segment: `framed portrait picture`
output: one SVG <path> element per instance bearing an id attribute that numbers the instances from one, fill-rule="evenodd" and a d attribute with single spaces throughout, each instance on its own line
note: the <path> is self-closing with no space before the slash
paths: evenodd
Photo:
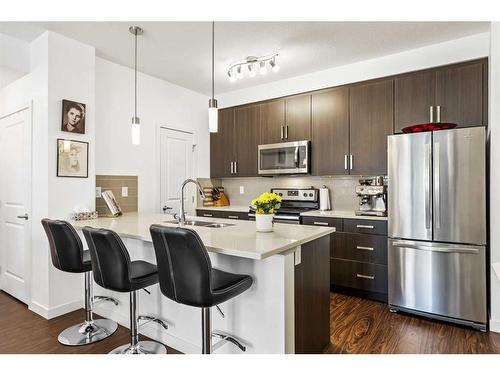
<path id="1" fill-rule="evenodd" d="M 85 134 L 85 128 L 86 106 L 85 104 L 67 100 L 62 100 L 62 131 L 81 134 Z"/>
<path id="2" fill-rule="evenodd" d="M 86 142 L 62 139 L 57 139 L 58 154 L 57 155 L 57 177 L 67 177 L 88 178 L 88 152 L 89 144 Z"/>

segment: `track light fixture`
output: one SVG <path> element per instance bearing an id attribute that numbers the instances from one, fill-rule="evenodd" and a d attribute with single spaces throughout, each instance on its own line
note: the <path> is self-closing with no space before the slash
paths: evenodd
<path id="1" fill-rule="evenodd" d="M 249 56 L 245 59 L 233 63 L 229 66 L 227 74 L 230 82 L 234 82 L 238 79 L 242 79 L 244 76 L 243 72 L 245 67 L 248 72 L 248 77 L 255 77 L 258 71 L 262 75 L 267 74 L 267 63 L 270 66 L 272 71 L 276 73 L 280 70 L 280 68 L 276 61 L 278 54 L 271 55 L 258 57 L 254 56 Z"/>

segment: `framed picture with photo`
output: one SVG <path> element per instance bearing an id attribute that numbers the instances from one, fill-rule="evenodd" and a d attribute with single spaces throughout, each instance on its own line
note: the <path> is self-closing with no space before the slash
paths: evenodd
<path id="1" fill-rule="evenodd" d="M 89 146 L 88 142 L 62 139 L 57 139 L 57 177 L 65 177 L 88 178 L 88 152 Z"/>
<path id="2" fill-rule="evenodd" d="M 62 131 L 80 134 L 85 134 L 85 128 L 86 106 L 85 104 L 67 100 L 62 100 Z"/>

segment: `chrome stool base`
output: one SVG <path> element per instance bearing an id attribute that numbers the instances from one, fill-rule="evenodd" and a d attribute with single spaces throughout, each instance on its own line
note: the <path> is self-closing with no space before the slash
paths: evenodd
<path id="1" fill-rule="evenodd" d="M 166 354 L 166 350 L 165 346 L 157 342 L 153 341 L 139 341 L 133 348 L 130 344 L 126 344 L 112 350 L 109 354 Z"/>
<path id="2" fill-rule="evenodd" d="M 97 342 L 106 338 L 113 334 L 117 329 L 118 326 L 116 322 L 108 319 L 97 319 L 90 322 L 86 322 L 68 328 L 61 332 L 58 337 L 58 340 L 61 344 L 69 346 L 78 346 L 85 345 Z"/>

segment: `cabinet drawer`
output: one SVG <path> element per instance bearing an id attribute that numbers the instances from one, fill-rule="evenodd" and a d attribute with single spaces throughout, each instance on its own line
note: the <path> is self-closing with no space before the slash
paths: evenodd
<path id="1" fill-rule="evenodd" d="M 335 235 L 335 244 L 333 247 L 332 257 L 358 261 L 361 262 L 382 264 L 383 265 L 387 265 L 387 237 L 379 235 L 372 235 L 352 233 L 337 232 Z"/>
<path id="2" fill-rule="evenodd" d="M 307 225 L 325 226 L 334 227 L 335 227 L 337 232 L 342 230 L 342 219 L 338 218 L 322 217 L 315 217 L 306 216 L 302 217 L 302 224 Z"/>
<path id="3" fill-rule="evenodd" d="M 248 213 L 244 212 L 235 212 L 223 211 L 218 213 L 221 215 L 218 217 L 229 219 L 248 220 Z"/>
<path id="4" fill-rule="evenodd" d="M 221 214 L 223 213 L 219 211 L 201 210 L 196 210 L 197 216 L 202 217 L 207 217 L 222 218 Z"/>
<path id="5" fill-rule="evenodd" d="M 344 224 L 343 231 L 346 232 L 357 233 L 372 234 L 387 235 L 387 221 L 373 220 L 368 220 L 344 219 L 343 226 Z"/>
<path id="6" fill-rule="evenodd" d="M 387 293 L 387 266 L 373 264 L 332 258 L 330 263 L 331 275 L 331 283 L 336 285 L 358 289 L 366 291 L 381 293 Z"/>

